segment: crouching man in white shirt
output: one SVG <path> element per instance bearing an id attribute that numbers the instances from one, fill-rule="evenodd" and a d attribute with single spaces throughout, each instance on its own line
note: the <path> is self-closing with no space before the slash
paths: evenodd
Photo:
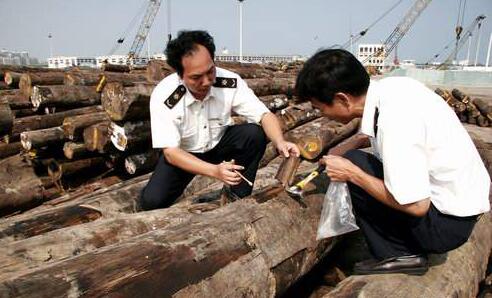
<path id="1" fill-rule="evenodd" d="M 153 91 L 150 101 L 151 131 L 153 147 L 162 149 L 163 153 L 147 185 L 142 192 L 141 205 L 144 210 L 168 207 L 181 195 L 184 189 L 196 174 L 203 175 L 216 178 L 231 186 L 229 195 L 232 199 L 245 197 L 251 193 L 252 187 L 240 177 L 239 172 L 250 181 L 254 181 L 260 160 L 264 153 L 268 136 L 281 154 L 287 157 L 291 154 L 299 156 L 299 150 L 295 144 L 285 141 L 278 121 L 275 115 L 269 111 L 242 79 L 235 73 L 216 67 L 214 63 L 215 46 L 212 38 L 206 31 L 181 31 L 177 38 L 171 41 L 166 48 L 167 62 L 177 71 L 161 81 Z M 246 117 L 249 123 L 240 125 L 233 125 L 231 112 Z"/>
<path id="2" fill-rule="evenodd" d="M 332 181 L 347 181 L 349 187 L 357 222 L 364 234 L 374 259 L 357 263 L 354 269 L 357 274 L 394 273 L 424 274 L 428 268 L 427 253 L 442 253 L 456 248 L 466 242 L 475 224 L 479 214 L 489 211 L 489 196 L 490 178 L 471 139 L 453 111 L 440 97 L 422 84 L 410 78 L 400 77 L 386 78 L 376 82 L 371 81 L 365 69 L 353 55 L 343 50 L 322 50 L 307 61 L 297 78 L 296 88 L 300 97 L 309 101 L 327 117 L 345 122 L 362 116 L 361 132 L 370 139 L 375 155 L 358 150 L 350 150 L 342 156 L 328 155 L 321 161 L 326 164 L 326 172 Z"/>

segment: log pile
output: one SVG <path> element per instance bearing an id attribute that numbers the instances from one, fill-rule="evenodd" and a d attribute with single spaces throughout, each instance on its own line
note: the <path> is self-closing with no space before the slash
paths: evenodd
<path id="1" fill-rule="evenodd" d="M 434 91 L 443 98 L 455 112 L 459 118 L 461 122 L 476 125 L 483 127 L 488 127 L 492 125 L 492 103 L 479 98 L 472 98 L 464 93 L 457 89 L 453 89 L 450 91 L 438 88 Z"/>
<path id="2" fill-rule="evenodd" d="M 5 162 L 18 164 L 11 168 L 19 170 L 9 173 L 13 176 L 26 174 L 20 170 L 27 166 L 34 170 L 28 175 L 33 179 L 40 179 L 42 183 L 32 183 L 41 187 L 40 191 L 24 192 L 25 198 L 7 201 L 17 203 L 3 206 L 7 209 L 0 208 L 0 214 L 16 211 L 23 211 L 87 183 L 110 175 L 125 180 L 135 175 L 143 175 L 153 170 L 158 158 L 158 151 L 151 149 L 149 114 L 149 100 L 153 89 L 159 81 L 174 71 L 164 62 L 155 60 L 144 68 L 140 68 L 107 64 L 100 70 L 94 70 L 74 68 L 66 70 L 1 66 L 0 77 L 5 82 L 7 90 L 0 90 L 0 136 L 3 140 L 0 144 L 0 160 L 10 158 Z M 243 75 L 254 91 L 261 96 L 261 100 L 282 119 L 282 126 L 285 132 L 319 117 L 319 112 L 308 105 L 294 105 L 292 98 L 295 72 L 285 66 L 223 63 L 219 65 Z M 263 165 L 277 156 L 275 149 L 271 153 Z M 8 184 L 0 181 L 0 189 L 6 189 Z M 245 120 L 235 116 L 235 122 L 240 123 Z"/>
<path id="3" fill-rule="evenodd" d="M 219 64 L 243 76 L 257 95 L 280 120 L 285 137 L 300 146 L 303 161 L 292 161 L 287 167 L 271 143 L 267 148 L 257 175 L 253 195 L 243 200 L 222 204 L 223 184 L 207 177 L 195 177 L 176 204 L 166 209 L 143 212 L 139 205 L 139 197 L 160 154 L 151 148 L 148 105 L 153 87 L 173 70 L 162 61 L 153 61 L 144 69 L 107 65 L 101 70 L 64 70 L 61 82 L 56 70 L 44 81 L 42 71 L 17 68 L 9 69 L 7 90 L 0 91 L 0 109 L 4 144 L 0 144 L 0 162 L 7 171 L 0 175 L 0 213 L 11 215 L 0 221 L 1 264 L 0 277 L 1 297 L 157 296 L 196 297 L 225 296 L 271 297 L 280 295 L 330 252 L 337 239 L 314 241 L 328 179 L 323 174 L 308 185 L 305 197 L 299 201 L 289 197 L 281 183 L 275 177 L 279 168 L 282 183 L 297 181 L 316 167 L 315 161 L 326 151 L 355 133 L 359 125 L 358 119 L 344 125 L 324 118 L 308 103 L 296 104 L 293 98 L 294 77 L 302 64 L 266 65 Z M 299 164 L 297 177 L 285 173 Z M 22 78 L 27 72 L 30 77 L 22 86 L 31 85 L 21 90 Z M 234 123 L 243 123 L 245 119 L 233 115 Z"/>

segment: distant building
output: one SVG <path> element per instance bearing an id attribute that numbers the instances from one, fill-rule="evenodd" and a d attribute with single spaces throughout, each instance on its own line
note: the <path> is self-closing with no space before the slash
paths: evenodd
<path id="1" fill-rule="evenodd" d="M 364 66 L 370 66 L 375 67 L 378 71 L 382 71 L 385 67 L 386 53 L 386 47 L 382 44 L 359 44 L 357 56 L 358 60 L 362 62 Z"/>
<path id="2" fill-rule="evenodd" d="M 304 59 L 300 56 L 294 55 L 243 55 L 242 59 L 246 62 L 257 63 L 283 62 L 291 62 L 298 61 Z M 233 55 L 223 54 L 221 55 L 216 55 L 215 58 L 216 61 L 227 62 L 240 62 L 240 55 Z"/>
<path id="3" fill-rule="evenodd" d="M 31 58 L 29 57 L 29 53 L 26 51 L 17 52 L 13 51 L 9 51 L 5 49 L 1 49 L 3 50 L 0 50 L 0 64 L 19 65 L 27 65 L 38 64 L 38 60 L 35 58 Z"/>
<path id="4" fill-rule="evenodd" d="M 77 57 L 73 56 L 71 57 L 65 56 L 56 56 L 58 57 L 54 57 L 48 58 L 48 67 L 51 68 L 59 68 L 63 69 L 64 68 L 80 66 L 91 67 L 95 68 L 96 66 L 96 58 L 90 57 Z"/>
<path id="5" fill-rule="evenodd" d="M 125 65 L 131 64 L 129 60 L 130 60 L 128 55 L 111 55 L 107 56 L 100 56 L 96 57 L 97 63 L 97 67 L 101 67 L 104 61 L 106 61 L 110 64 Z M 138 65 L 145 65 L 151 60 L 147 57 L 138 57 L 133 59 L 133 64 Z"/>
<path id="6" fill-rule="evenodd" d="M 407 60 L 402 60 L 398 66 L 401 68 L 406 69 L 412 68 L 416 68 L 416 60 L 410 59 L 405 59 Z"/>

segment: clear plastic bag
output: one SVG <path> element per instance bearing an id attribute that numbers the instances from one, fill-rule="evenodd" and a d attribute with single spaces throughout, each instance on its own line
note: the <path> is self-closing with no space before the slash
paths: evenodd
<path id="1" fill-rule="evenodd" d="M 332 237 L 353 231 L 359 229 L 356 223 L 354 215 L 352 211 L 352 205 L 349 190 L 347 184 L 344 182 L 331 182 L 325 195 L 322 211 L 317 233 L 317 241 L 325 238 Z"/>

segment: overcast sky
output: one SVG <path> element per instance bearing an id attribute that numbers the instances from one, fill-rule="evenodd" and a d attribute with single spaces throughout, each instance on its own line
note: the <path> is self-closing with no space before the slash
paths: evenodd
<path id="1" fill-rule="evenodd" d="M 147 0 L 0 0 L 0 48 L 17 51 L 28 51 L 31 56 L 44 59 L 50 55 L 50 41 L 47 35 L 52 34 L 53 55 L 94 56 L 108 54 L 118 39 Z M 243 54 L 287 54 L 312 55 L 317 49 L 345 43 L 349 38 L 351 32 L 355 34 L 368 26 L 399 0 L 244 0 L 243 5 L 244 33 Z M 425 62 L 445 47 L 453 38 L 458 15 L 459 1 L 466 1 L 466 6 L 463 27 L 467 27 L 480 13 L 488 17 L 482 25 L 479 61 L 485 63 L 487 49 L 492 28 L 492 0 L 433 0 L 400 43 L 398 49 L 399 59 L 415 59 L 420 62 Z M 164 49 L 167 30 L 167 5 L 171 1 L 171 32 L 174 36 L 177 31 L 184 29 L 206 29 L 213 35 L 219 52 L 225 47 L 232 53 L 238 53 L 239 43 L 239 17 L 238 0 L 164 0 L 150 32 L 150 53 L 160 52 Z M 404 0 L 391 13 L 369 31 L 360 43 L 379 43 L 386 39 L 413 4 L 415 0 Z M 117 53 L 123 54 L 127 53 L 142 18 L 141 14 L 134 27 L 126 37 L 126 41 Z M 475 58 L 477 33 L 472 40 L 471 59 Z M 461 59 L 467 56 L 468 42 L 461 51 Z"/>

